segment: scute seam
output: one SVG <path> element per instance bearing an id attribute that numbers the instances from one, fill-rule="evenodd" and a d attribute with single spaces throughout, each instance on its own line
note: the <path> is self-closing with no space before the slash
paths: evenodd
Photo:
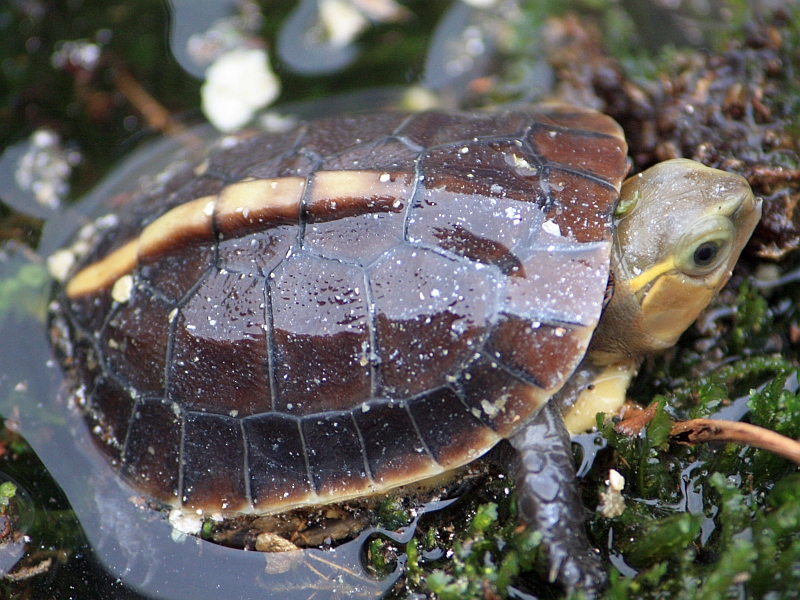
<path id="1" fill-rule="evenodd" d="M 311 493 L 317 498 L 319 493 L 319 488 L 310 470 L 310 462 L 308 454 L 308 449 L 302 427 L 302 419 L 296 418 L 297 427 L 302 449 L 306 475 L 307 480 L 311 489 Z"/>
<path id="2" fill-rule="evenodd" d="M 243 420 L 239 418 L 238 423 L 241 433 L 241 437 L 243 448 L 242 452 L 243 460 L 243 473 L 245 497 L 247 503 L 250 507 L 254 507 L 253 496 L 251 492 L 251 486 L 249 473 L 250 471 L 249 463 L 248 442 Z"/>
<path id="3" fill-rule="evenodd" d="M 371 486 L 376 487 L 375 475 L 370 468 L 367 456 L 366 447 L 363 435 L 354 416 L 354 411 L 350 410 L 348 413 L 355 429 L 359 442 L 364 471 Z"/>
<path id="4" fill-rule="evenodd" d="M 419 427 L 409 407 L 409 401 L 401 401 L 401 405 L 407 414 L 414 429 L 416 436 L 425 452 L 432 462 L 437 465 L 441 466 L 435 459 L 428 445 L 421 434 Z"/>

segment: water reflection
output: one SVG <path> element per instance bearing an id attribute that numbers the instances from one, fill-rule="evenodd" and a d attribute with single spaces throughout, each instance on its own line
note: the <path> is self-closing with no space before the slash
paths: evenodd
<path id="1" fill-rule="evenodd" d="M 0 336 L 6 349 L 0 354 L 0 412 L 26 440 L 63 491 L 95 555 L 112 577 L 143 597 L 172 599 L 225 598 L 307 598 L 313 591 L 358 598 L 378 597 L 394 584 L 400 570 L 385 580 L 377 580 L 366 572 L 362 564 L 362 544 L 374 532 L 366 531 L 356 540 L 332 550 L 309 550 L 291 553 L 269 554 L 229 549 L 193 537 L 175 536 L 163 514 L 136 505 L 137 494 L 119 480 L 90 441 L 85 424 L 76 411 L 67 409 L 67 399 L 61 392 L 61 371 L 51 355 L 42 310 L 28 311 L 32 303 L 42 307 L 49 290 L 49 282 L 43 276 L 36 285 L 23 287 L 24 292 L 0 317 Z M 154 144 L 130 157 L 114 175 L 66 215 L 68 222 L 78 225 L 108 209 L 102 203 L 171 156 L 182 143 L 172 138 Z M 58 217 L 46 224 L 39 255 L 31 257 L 7 252 L 0 263 L 0 282 L 17 282 L 31 268 L 42 274 L 44 258 L 65 241 L 65 218 Z M 48 543 L 75 553 L 86 551 L 74 546 L 76 531 L 69 531 L 72 515 L 38 507 L 37 519 L 51 522 L 48 529 L 62 533 Z M 119 597 L 119 590 L 103 591 L 99 575 L 95 597 Z M 215 135 L 209 128 L 202 128 L 191 132 L 199 140 Z M 36 494 L 37 483 L 23 482 L 19 488 Z M 45 542 L 35 539 L 28 546 L 29 555 Z M 56 573 L 61 565 L 50 565 Z"/>

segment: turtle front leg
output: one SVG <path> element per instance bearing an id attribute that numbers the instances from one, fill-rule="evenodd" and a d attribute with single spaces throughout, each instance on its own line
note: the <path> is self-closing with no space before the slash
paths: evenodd
<path id="1" fill-rule="evenodd" d="M 578 489 L 570 439 L 558 407 L 551 400 L 531 423 L 509 440 L 518 453 L 516 475 L 519 512 L 523 521 L 542 534 L 549 565 L 549 581 L 559 583 L 569 590 L 581 588 L 588 592 L 603 588 L 608 579 L 599 556 L 590 545 L 585 527 L 585 512 Z"/>

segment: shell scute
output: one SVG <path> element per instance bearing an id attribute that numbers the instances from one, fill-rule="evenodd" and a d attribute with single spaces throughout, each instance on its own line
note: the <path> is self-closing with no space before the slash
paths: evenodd
<path id="1" fill-rule="evenodd" d="M 387 253 L 368 274 L 374 307 L 378 382 L 378 394 L 389 398 L 407 398 L 441 386 L 467 364 L 477 349 L 493 317 L 497 302 L 496 276 L 490 268 L 461 259 L 453 259 L 425 249 L 403 245 Z M 406 290 L 413 289 L 413 297 Z"/>
<path id="2" fill-rule="evenodd" d="M 566 373 L 577 367 L 585 352 L 593 329 L 566 325 L 549 325 L 535 322 L 512 315 L 503 315 L 487 344 L 488 352 L 492 358 L 527 381 L 543 390 L 551 390 L 557 388 L 564 378 Z"/>
<path id="3" fill-rule="evenodd" d="M 350 412 L 344 412 L 307 417 L 302 420 L 301 425 L 309 471 L 312 478 L 317 495 L 324 499 L 368 493 L 372 483 L 367 471 L 358 430 Z"/>
<path id="4" fill-rule="evenodd" d="M 464 194 L 437 189 L 425 189 L 417 198 L 409 216 L 407 232 L 410 241 L 431 247 L 436 247 L 486 265 L 495 265 L 504 273 L 508 274 L 520 266 L 518 252 L 523 249 L 531 231 L 537 229 L 545 219 L 543 213 L 535 204 L 503 198 L 495 198 L 471 194 Z"/>
<path id="5" fill-rule="evenodd" d="M 172 505 L 179 504 L 179 490 L 182 444 L 183 412 L 172 404 L 157 398 L 149 398 L 138 401 L 132 417 L 124 449 L 121 471 L 136 487 L 154 499 Z"/>
<path id="6" fill-rule="evenodd" d="M 582 245 L 566 242 L 555 244 L 546 233 L 543 241 L 540 236 L 539 244 L 529 249 L 526 256 L 520 259 L 522 276 L 505 278 L 501 310 L 507 314 L 514 314 L 532 322 L 544 322 L 560 324 L 578 324 L 594 328 L 602 310 L 608 273 L 607 264 L 609 249 L 609 243 L 587 244 Z"/>
<path id="7" fill-rule="evenodd" d="M 406 114 L 400 113 L 386 112 L 324 119 L 318 122 L 315 127 L 309 128 L 302 140 L 303 152 L 315 154 L 321 157 L 335 156 L 346 150 L 360 145 L 365 142 L 390 136 L 404 122 L 409 118 Z"/>
<path id="8" fill-rule="evenodd" d="M 216 177 L 227 183 L 236 182 L 249 177 L 274 177 L 280 175 L 264 173 L 264 165 L 271 165 L 287 156 L 291 156 L 293 151 L 298 145 L 305 130 L 301 129 L 272 135 L 267 137 L 259 135 L 242 138 L 231 137 L 227 143 L 223 143 L 221 147 L 211 152 L 205 164 L 205 171 L 208 175 Z"/>
<path id="9" fill-rule="evenodd" d="M 309 478 L 306 460 L 305 447 L 298 419 L 272 412 L 245 418 L 242 422 L 246 445 L 249 484 L 254 510 L 258 511 L 282 504 L 297 505 L 307 501 L 313 492 L 312 483 Z"/>
<path id="10" fill-rule="evenodd" d="M 251 508 L 245 484 L 244 461 L 245 454 L 242 425 L 239 419 L 204 413 L 188 412 L 184 420 L 184 439 L 181 457 L 182 471 L 182 502 L 185 507 L 192 510 L 221 510 L 233 512 L 245 512 Z"/>
<path id="11" fill-rule="evenodd" d="M 268 229 L 242 237 L 237 237 L 221 240 L 217 243 L 217 264 L 219 269 L 250 276 L 261 276 L 266 277 L 277 268 L 297 242 L 298 234 L 296 226 L 275 226 Z"/>
<path id="12" fill-rule="evenodd" d="M 532 417 L 551 394 L 539 384 L 529 385 L 521 381 L 519 376 L 505 366 L 490 349 L 464 371 L 457 384 L 459 393 L 472 415 L 494 431 L 497 435 L 505 437 L 515 430 L 521 422 L 525 422 Z"/>
<path id="13" fill-rule="evenodd" d="M 243 277 L 238 274 L 229 273 L 215 277 L 207 277 L 171 319 L 165 318 L 164 323 L 174 324 L 168 371 L 169 386 L 167 396 L 187 409 L 226 415 L 231 414 L 245 416 L 271 409 L 270 383 L 266 326 L 266 279 L 258 277 Z"/>
<path id="14" fill-rule="evenodd" d="M 205 277 L 209 275 L 215 261 L 215 251 L 214 244 L 206 243 L 193 243 L 162 256 L 156 261 L 139 264 L 139 270 L 136 279 L 155 293 L 173 303 L 181 301 Z"/>
<path id="15" fill-rule="evenodd" d="M 362 268 L 298 253 L 282 263 L 270 280 L 273 346 L 274 400 L 275 409 L 295 416 L 332 410 L 348 409 L 356 404 L 369 400 L 371 396 L 371 372 L 368 358 L 371 352 L 371 334 L 365 275 Z"/>
<path id="16" fill-rule="evenodd" d="M 558 225 L 561 235 L 581 243 L 607 241 L 611 235 L 611 222 L 608 216 L 616 202 L 619 193 L 614 187 L 576 174 L 554 170 L 551 174 L 550 194 L 552 201 L 547 212 L 547 219 Z"/>
<path id="17" fill-rule="evenodd" d="M 557 165 L 559 169 L 586 175 L 607 183 L 619 191 L 619 183 L 615 186 L 610 182 L 621 181 L 627 171 L 626 157 L 627 153 L 627 146 L 624 141 L 612 136 L 583 135 L 579 132 L 571 130 L 564 131 L 540 125 L 531 130 L 528 136 L 528 141 L 539 155 L 546 157 L 549 163 Z"/>
<path id="18" fill-rule="evenodd" d="M 462 114 L 456 113 L 432 113 L 417 114 L 404 123 L 397 136 L 420 148 L 431 148 L 444 144 L 451 144 L 457 141 L 471 142 L 475 138 L 502 138 L 518 136 L 528 125 L 530 117 L 524 113 L 501 113 L 497 114 L 483 113 Z"/>
<path id="19" fill-rule="evenodd" d="M 625 138 L 622 128 L 610 117 L 599 114 L 594 110 L 565 105 L 544 104 L 533 110 L 536 122 L 553 125 L 570 131 L 585 132 L 614 137 L 624 142 Z"/>
<path id="20" fill-rule="evenodd" d="M 424 187 L 428 190 L 444 190 L 452 193 L 478 195 L 490 198 L 505 198 L 537 204 L 543 203 L 546 195 L 541 182 L 544 175 L 538 157 L 525 147 L 505 140 L 499 141 L 469 140 L 435 148 L 424 153 L 421 159 L 421 169 L 424 176 Z"/>
<path id="21" fill-rule="evenodd" d="M 327 221 L 307 224 L 304 233 L 304 247 L 309 251 L 329 259 L 355 263 L 365 267 L 369 266 L 391 249 L 403 243 L 404 239 L 405 216 L 403 212 L 379 212 L 352 216 L 344 222 L 336 221 Z"/>
<path id="22" fill-rule="evenodd" d="M 143 290 L 136 290 L 130 303 L 119 305 L 100 334 L 99 344 L 108 370 L 129 383 L 138 393 L 145 394 L 163 395 L 165 388 L 166 351 L 169 338 L 169 315 L 173 306 Z"/>
<path id="23" fill-rule="evenodd" d="M 443 387 L 408 402 L 409 411 L 424 443 L 434 460 L 444 469 L 453 468 L 464 463 L 465 456 L 473 460 L 481 454 L 476 448 L 493 446 L 499 438 L 472 413 L 453 390 L 447 387 Z"/>
<path id="24" fill-rule="evenodd" d="M 406 402 L 376 402 L 353 409 L 353 416 L 361 434 L 368 466 L 373 479 L 377 484 L 403 483 L 417 479 L 420 472 L 435 472 L 438 468 L 418 434 L 415 426 L 406 408 Z"/>
<path id="25" fill-rule="evenodd" d="M 364 164 L 375 170 L 402 171 L 413 173 L 419 160 L 420 150 L 396 138 L 390 137 L 380 139 L 355 146 L 329 157 L 325 160 L 323 168 L 327 170 L 357 170 L 362 169 Z"/>
<path id="26" fill-rule="evenodd" d="M 114 377 L 104 375 L 97 378 L 89 403 L 89 413 L 92 419 L 104 432 L 103 439 L 104 443 L 98 446 L 112 460 L 116 462 L 121 461 L 125 443 L 136 403 L 127 389 Z"/>

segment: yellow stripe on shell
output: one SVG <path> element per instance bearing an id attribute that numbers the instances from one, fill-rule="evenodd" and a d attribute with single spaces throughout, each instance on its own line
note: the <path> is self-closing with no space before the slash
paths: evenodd
<path id="1" fill-rule="evenodd" d="M 167 212 L 145 228 L 139 237 L 128 242 L 102 259 L 85 267 L 69 280 L 65 288 L 67 296 L 73 299 L 111 287 L 121 277 L 132 272 L 142 257 L 151 258 L 159 254 L 177 239 L 181 240 L 200 239 L 211 236 L 211 211 L 214 201 L 214 196 L 206 196 L 179 206 Z"/>
<path id="2" fill-rule="evenodd" d="M 144 228 L 139 238 L 139 259 L 154 257 L 164 253 L 165 249 L 172 246 L 176 241 L 190 241 L 206 239 L 213 240 L 212 217 L 215 200 L 215 196 L 205 196 L 178 206 L 169 211 Z"/>
<path id="3" fill-rule="evenodd" d="M 412 173 L 391 173 L 387 171 L 320 171 L 313 174 L 310 184 L 310 188 L 307 200 L 307 208 L 311 212 L 341 209 L 347 209 L 346 202 L 355 200 L 367 204 L 371 201 L 406 200 L 410 197 L 411 191 L 410 185 Z"/>
<path id="4" fill-rule="evenodd" d="M 301 177 L 286 177 L 243 181 L 226 186 L 218 196 L 205 196 L 175 207 L 144 228 L 139 237 L 100 260 L 84 268 L 73 277 L 66 287 L 68 297 L 75 298 L 110 287 L 122 276 L 133 271 L 139 261 L 152 261 L 178 244 L 213 239 L 213 221 L 222 235 L 233 234 L 269 224 L 299 221 L 301 204 L 306 190 L 306 179 Z M 341 201 L 341 208 L 361 209 L 372 202 L 385 202 L 406 201 L 411 195 L 410 181 L 413 174 L 378 171 L 324 171 L 315 173 L 311 179 L 311 189 L 307 199 L 310 211 L 335 209 L 337 202 Z"/>
<path id="5" fill-rule="evenodd" d="M 66 287 L 67 296 L 73 299 L 111 287 L 122 276 L 132 272 L 140 260 L 153 260 L 177 243 L 213 239 L 212 220 L 217 212 L 223 223 L 224 233 L 235 228 L 236 222 L 246 218 L 244 214 L 264 215 L 265 211 L 282 215 L 293 214 L 299 219 L 299 207 L 305 187 L 305 178 L 289 177 L 279 179 L 256 180 L 232 184 L 223 189 L 219 197 L 205 196 L 175 207 L 144 228 L 139 237 L 130 241 L 124 246 L 78 272 L 69 282 Z"/>
<path id="6" fill-rule="evenodd" d="M 138 239 L 134 239 L 112 252 L 103 259 L 86 267 L 76 274 L 67 284 L 65 290 L 68 297 L 74 299 L 110 286 L 118 279 L 133 270 L 137 263 Z"/>
<path id="7" fill-rule="evenodd" d="M 232 233 L 265 223 L 274 223 L 279 221 L 299 222 L 300 208 L 306 185 L 306 179 L 302 177 L 285 177 L 280 178 L 243 181 L 229 185 L 221 191 L 215 207 L 214 217 L 218 230 L 223 234 Z"/>

